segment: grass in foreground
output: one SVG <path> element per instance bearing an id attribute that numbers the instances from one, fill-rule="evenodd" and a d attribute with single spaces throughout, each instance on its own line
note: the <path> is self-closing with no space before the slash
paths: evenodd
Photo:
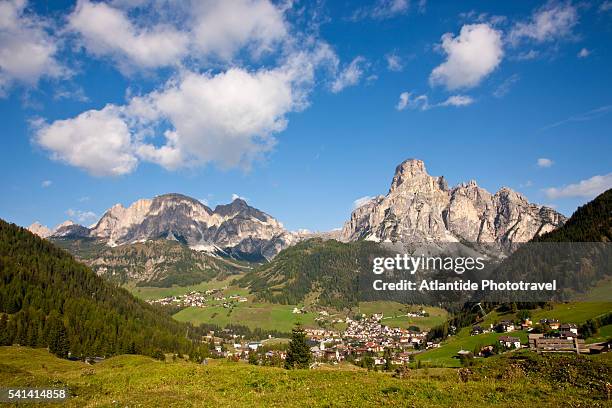
<path id="1" fill-rule="evenodd" d="M 460 381 L 457 370 L 451 369 L 412 370 L 407 379 L 396 379 L 387 374 L 351 369 L 327 369 L 294 371 L 213 360 L 207 365 L 197 365 L 186 362 L 161 362 L 140 356 L 118 356 L 92 366 L 83 363 L 60 360 L 43 350 L 17 347 L 0 347 L 0 385 L 5 386 L 66 387 L 76 395 L 63 405 L 79 407 L 106 406 L 167 406 L 298 407 L 383 406 L 454 407 L 468 404 L 472 407 L 496 406 L 501 407 L 522 407 L 530 405 L 541 407 L 569 406 L 598 407 L 609 406 L 600 387 L 601 377 L 610 374 L 609 360 L 605 364 L 587 361 L 585 367 L 572 370 L 572 377 L 554 376 L 555 370 L 543 373 L 540 362 L 535 361 L 538 370 L 531 374 L 509 360 L 498 361 L 491 367 L 473 368 L 474 374 L 466 383 Z M 581 376 L 591 375 L 593 382 L 583 381 Z"/>

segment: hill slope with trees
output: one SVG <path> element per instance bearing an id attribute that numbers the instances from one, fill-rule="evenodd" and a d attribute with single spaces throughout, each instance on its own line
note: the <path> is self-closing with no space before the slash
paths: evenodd
<path id="1" fill-rule="evenodd" d="M 371 258 L 381 256 L 388 256 L 390 252 L 374 242 L 362 241 L 343 243 L 333 240 L 314 238 L 299 243 L 282 251 L 269 263 L 263 265 L 244 276 L 237 284 L 249 287 L 259 299 L 275 303 L 288 304 L 300 304 L 308 297 L 319 305 L 340 308 L 355 306 L 359 300 L 359 273 L 371 268 Z"/>
<path id="2" fill-rule="evenodd" d="M 534 239 L 533 242 L 612 242 L 612 189 L 609 189 L 588 203 L 578 208 L 566 223 L 561 227 Z"/>
<path id="3" fill-rule="evenodd" d="M 193 345 L 187 337 L 191 328 L 174 320 L 147 303 L 137 299 L 124 289 L 118 288 L 95 274 L 86 266 L 76 261 L 70 254 L 24 229 L 0 219 L 0 342 L 4 345 L 16 344 L 32 346 L 49 346 L 52 352 L 65 357 L 69 350 L 74 357 L 103 356 L 125 353 L 151 354 L 155 351 L 189 352 Z"/>

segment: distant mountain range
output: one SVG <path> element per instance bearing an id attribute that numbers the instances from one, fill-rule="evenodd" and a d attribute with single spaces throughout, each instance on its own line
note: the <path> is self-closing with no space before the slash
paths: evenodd
<path id="1" fill-rule="evenodd" d="M 344 243 L 331 240 L 309 239 L 283 251 L 271 261 L 247 273 L 238 283 L 250 289 L 259 299 L 275 303 L 292 304 L 307 302 L 313 305 L 343 308 L 356 306 L 359 300 L 359 278 L 360 272 L 372 270 L 372 257 L 392 256 L 397 246 L 365 240 Z M 569 246 L 550 246 L 551 252 L 547 254 L 546 247 L 530 244 L 536 247 L 534 251 L 532 246 L 522 246 L 502 261 L 514 270 L 528 275 L 535 271 L 540 275 L 556 278 L 560 283 L 560 287 L 587 290 L 600 280 L 611 276 L 612 259 L 607 244 L 588 246 L 586 251 L 579 246 L 573 252 L 559 253 Z M 530 242 L 545 243 L 573 242 L 588 243 L 612 243 L 612 189 L 603 193 L 592 201 L 579 208 L 563 226 L 540 236 L 533 237 Z M 540 281 L 536 276 L 522 276 Z M 605 266 L 596 269 L 592 265 Z M 415 301 L 414 297 L 405 300 Z M 577 278 L 581 284 L 575 284 Z M 415 303 L 421 303 L 421 298 Z"/>
<path id="2" fill-rule="evenodd" d="M 32 224 L 28 229 L 42 237 L 67 239 L 94 238 L 102 241 L 110 247 L 156 240 L 170 240 L 179 242 L 196 250 L 256 261 L 271 259 L 281 250 L 295 242 L 300 234 L 287 232 L 281 223 L 269 215 L 248 205 L 244 200 L 237 198 L 229 204 L 216 206 L 214 210 L 195 199 L 179 194 L 164 194 L 151 199 L 141 199 L 126 208 L 119 203 L 109 209 L 96 224 L 89 228 L 67 221 L 52 230 L 37 223 Z"/>
<path id="3" fill-rule="evenodd" d="M 369 241 L 394 246 L 395 251 L 414 243 L 446 243 L 451 242 L 489 244 L 495 253 L 512 252 L 512 244 L 524 242 L 555 229 L 564 224 L 567 218 L 550 208 L 529 203 L 525 197 L 507 188 L 492 194 L 481 188 L 473 181 L 449 188 L 444 178 L 429 175 L 422 160 L 409 159 L 397 166 L 388 195 L 374 198 L 355 209 L 342 230 L 325 233 L 291 232 L 272 216 L 247 204 L 243 199 L 238 198 L 227 204 L 210 208 L 194 198 L 179 194 L 165 194 L 149 199 L 141 199 L 126 207 L 118 203 L 107 210 L 97 223 L 88 228 L 68 220 L 52 230 L 36 222 L 28 228 L 31 232 L 54 241 L 93 268 L 96 273 L 122 283 L 134 281 L 140 284 L 167 285 L 174 283 L 192 283 L 245 270 L 243 265 L 224 262 L 229 258 L 256 263 L 271 261 L 282 250 L 310 238 L 335 239 L 342 242 Z M 164 241 L 177 243 L 173 245 L 160 244 Z"/>

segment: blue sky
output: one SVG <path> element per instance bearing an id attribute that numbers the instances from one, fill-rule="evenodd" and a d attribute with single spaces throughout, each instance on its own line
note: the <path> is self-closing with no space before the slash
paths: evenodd
<path id="1" fill-rule="evenodd" d="M 444 175 L 451 185 L 472 179 L 493 193 L 505 185 L 523 193 L 533 202 L 552 206 L 566 215 L 612 185 L 612 2 L 489 2 L 485 1 L 443 2 L 380 0 L 357 2 L 270 2 L 263 0 L 176 2 L 172 0 L 120 0 L 109 2 L 53 2 L 26 2 L 14 0 L 0 2 L 0 114 L 3 122 L 0 156 L 0 178 L 4 192 L 0 201 L 0 217 L 24 226 L 36 221 L 53 226 L 69 218 L 88 226 L 113 205 L 169 192 L 183 193 L 215 205 L 227 202 L 236 194 L 282 221 L 288 229 L 328 230 L 343 225 L 358 198 L 387 192 L 396 165 L 410 156 L 424 160 L 430 175 Z"/>

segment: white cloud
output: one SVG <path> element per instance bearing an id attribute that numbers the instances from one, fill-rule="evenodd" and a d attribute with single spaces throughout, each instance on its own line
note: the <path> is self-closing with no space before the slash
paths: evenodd
<path id="1" fill-rule="evenodd" d="M 52 185 L 52 181 L 50 180 L 44 180 L 43 182 L 42 180 L 41 186 L 44 188 L 50 187 Z"/>
<path id="2" fill-rule="evenodd" d="M 531 17 L 530 21 L 516 23 L 508 35 L 509 42 L 515 45 L 524 40 L 530 40 L 542 43 L 551 41 L 571 35 L 574 27 L 578 22 L 578 14 L 576 8 L 570 3 L 560 3 L 549 1 L 548 3 L 534 12 Z"/>
<path id="3" fill-rule="evenodd" d="M 156 159 L 152 153 L 147 158 L 170 168 L 175 168 L 187 161 L 196 164 L 215 162 L 225 168 L 240 166 L 246 167 L 261 154 L 271 149 L 276 141 L 272 135 L 285 129 L 287 123 L 286 114 L 303 108 L 305 101 L 301 89 L 294 86 L 295 74 L 284 69 L 264 70 L 252 73 L 238 68 L 234 68 L 214 76 L 191 73 L 184 76 L 178 83 L 143 98 L 144 103 L 152 108 L 156 114 L 156 120 L 170 120 L 175 130 L 166 134 L 166 152 L 162 152 L 159 148 L 151 151 L 160 156 Z M 170 156 L 166 164 L 162 161 Z"/>
<path id="4" fill-rule="evenodd" d="M 247 199 L 246 198 L 239 195 L 235 193 L 233 193 L 231 197 L 231 200 L 232 202 L 238 199 L 245 201 L 247 201 Z"/>
<path id="5" fill-rule="evenodd" d="M 415 95 L 410 92 L 402 92 L 399 97 L 399 100 L 395 108 L 399 111 L 403 110 L 407 108 L 416 109 L 426 110 L 430 108 L 427 95 Z"/>
<path id="6" fill-rule="evenodd" d="M 398 55 L 394 54 L 390 54 L 386 55 L 387 66 L 388 70 L 396 72 L 398 72 L 402 71 L 404 67 L 403 64 L 402 60 Z"/>
<path id="7" fill-rule="evenodd" d="M 193 28 L 193 39 L 195 48 L 204 55 L 213 54 L 224 59 L 230 59 L 241 47 L 246 45 L 256 55 L 270 50 L 277 42 L 282 40 L 287 34 L 287 30 L 282 11 L 267 0 L 215 0 L 211 1 L 193 1 L 192 11 L 196 14 L 196 21 Z"/>
<path id="8" fill-rule="evenodd" d="M 283 131 L 287 125 L 286 114 L 304 109 L 308 105 L 307 97 L 314 80 L 315 69 L 330 57 L 325 51 L 318 48 L 310 52 L 291 55 L 280 67 L 250 72 L 240 68 L 232 68 L 219 74 L 184 72 L 158 90 L 142 96 L 132 97 L 125 106 L 107 105 L 104 109 L 87 111 L 71 119 L 59 120 L 49 124 L 37 122 L 35 141 L 51 153 L 51 157 L 83 169 L 94 175 L 102 176 L 126 174 L 134 170 L 140 160 L 150 161 L 169 169 L 213 163 L 223 168 L 239 167 L 248 169 L 252 162 L 271 149 L 276 141 L 274 134 Z M 156 136 L 163 136 L 164 144 L 152 144 Z"/>
<path id="9" fill-rule="evenodd" d="M 376 2 L 370 6 L 358 8 L 352 15 L 350 19 L 354 21 L 357 21 L 369 18 L 380 20 L 388 19 L 405 14 L 409 11 L 410 4 L 409 0 L 376 0 Z M 419 10 L 424 12 L 426 5 L 426 0 L 421 0 L 419 3 Z"/>
<path id="10" fill-rule="evenodd" d="M 518 54 L 515 58 L 520 61 L 523 61 L 532 60 L 538 57 L 541 54 L 537 51 L 532 49 L 531 50 L 522 52 Z"/>
<path id="11" fill-rule="evenodd" d="M 74 100 L 80 102 L 89 102 L 90 100 L 86 94 L 83 88 L 79 86 L 75 86 L 70 89 L 63 87 L 57 87 L 54 92 L 53 97 L 54 100 Z"/>
<path id="12" fill-rule="evenodd" d="M 76 220 L 80 223 L 89 223 L 97 220 L 97 216 L 94 212 L 90 211 L 85 211 L 79 210 L 69 209 L 65 212 L 69 217 Z"/>
<path id="13" fill-rule="evenodd" d="M 400 111 L 408 108 L 412 109 L 427 110 L 438 107 L 449 107 L 447 106 L 462 107 L 470 105 L 475 102 L 472 97 L 465 95 L 452 95 L 442 102 L 430 104 L 428 96 L 424 94 L 422 95 L 415 95 L 414 93 L 406 92 L 402 92 L 400 95 L 399 100 L 395 108 Z"/>
<path id="14" fill-rule="evenodd" d="M 443 102 L 440 103 L 439 106 L 454 106 L 458 107 L 471 105 L 475 101 L 472 97 L 464 95 L 453 95 L 448 98 Z"/>
<path id="15" fill-rule="evenodd" d="M 451 33 L 447 33 L 442 36 L 441 48 L 447 55 L 446 61 L 434 69 L 429 78 L 432 85 L 441 84 L 450 90 L 462 88 L 468 88 L 476 86 L 487 76 L 497 68 L 503 57 L 503 53 L 501 37 L 501 32 L 486 24 L 463 25 L 458 36 L 454 38 Z"/>
<path id="16" fill-rule="evenodd" d="M 500 15 L 494 15 L 484 12 L 478 12 L 475 10 L 470 10 L 472 11 L 460 13 L 459 16 L 460 20 L 465 21 L 483 23 L 488 23 L 494 26 L 499 26 L 507 22 L 507 17 Z"/>
<path id="17" fill-rule="evenodd" d="M 353 202 L 353 209 L 356 209 L 371 201 L 377 197 L 369 196 L 364 196 L 357 199 Z"/>
<path id="18" fill-rule="evenodd" d="M 139 67 L 150 68 L 177 64 L 188 51 L 188 39 L 187 34 L 168 26 L 160 25 L 149 27 L 139 27 L 134 25 L 122 11 L 104 3 L 92 3 L 87 0 L 80 0 L 74 11 L 68 18 L 70 29 L 76 32 L 81 36 L 83 44 L 88 51 L 97 56 L 111 56 L 123 67 L 134 65 Z"/>
<path id="19" fill-rule="evenodd" d="M 515 83 L 519 81 L 520 78 L 518 74 L 513 74 L 513 75 L 509 77 L 505 80 L 494 90 L 493 95 L 493 96 L 497 98 L 501 98 L 507 94 L 508 94 L 511 88 Z"/>
<path id="20" fill-rule="evenodd" d="M 578 52 L 577 56 L 580 58 L 584 58 L 588 57 L 591 53 L 587 48 L 583 48 Z"/>
<path id="21" fill-rule="evenodd" d="M 554 163 L 551 159 L 545 158 L 538 158 L 537 161 L 537 166 L 541 168 L 547 168 L 551 167 Z"/>
<path id="22" fill-rule="evenodd" d="M 42 77 L 60 77 L 67 74 L 67 70 L 57 61 L 55 56 L 58 50 L 56 40 L 46 32 L 46 22 L 35 16 L 26 13 L 25 8 L 26 4 L 25 0 L 0 1 L 0 97 L 6 95 L 8 89 L 16 82 L 31 86 L 35 86 Z"/>
<path id="23" fill-rule="evenodd" d="M 604 175 L 597 175 L 585 180 L 583 180 L 575 184 L 571 184 L 558 188 L 550 188 L 544 190 L 549 199 L 553 199 L 573 197 L 592 198 L 609 189 L 612 188 L 612 173 Z"/>
<path id="24" fill-rule="evenodd" d="M 108 105 L 101 110 L 92 110 L 84 112 L 72 119 L 54 121 L 50 124 L 42 123 L 35 123 L 36 130 L 35 141 L 42 147 L 51 152 L 52 158 L 84 169 L 95 176 L 116 176 L 131 172 L 137 166 L 137 159 L 134 155 L 131 140 L 130 130 L 120 115 L 119 108 L 113 105 Z"/>
<path id="25" fill-rule="evenodd" d="M 567 123 L 576 122 L 584 122 L 593 120 L 605 115 L 612 113 L 612 105 L 605 105 L 595 109 L 576 115 L 570 117 L 566 119 L 547 125 L 540 130 L 546 130 L 557 127 L 563 125 Z"/>
<path id="26" fill-rule="evenodd" d="M 337 93 L 348 87 L 356 85 L 364 74 L 364 65 L 366 61 L 364 57 L 358 56 L 343 70 L 338 74 L 336 78 L 331 85 L 331 89 L 333 93 Z"/>
<path id="27" fill-rule="evenodd" d="M 283 7 L 277 7 L 268 0 L 237 0 L 229 1 L 219 0 L 172 2 L 156 2 L 152 0 L 133 2 L 116 2 L 112 5 L 104 3 L 93 3 L 88 0 L 79 0 L 74 12 L 68 18 L 70 30 L 78 34 L 85 48 L 94 55 L 112 57 L 122 70 L 133 68 L 154 68 L 181 64 L 186 59 L 217 58 L 229 62 L 242 48 L 247 49 L 256 57 L 272 49 L 288 37 L 288 28 L 283 15 Z M 130 14 L 135 8 L 138 12 Z"/>

